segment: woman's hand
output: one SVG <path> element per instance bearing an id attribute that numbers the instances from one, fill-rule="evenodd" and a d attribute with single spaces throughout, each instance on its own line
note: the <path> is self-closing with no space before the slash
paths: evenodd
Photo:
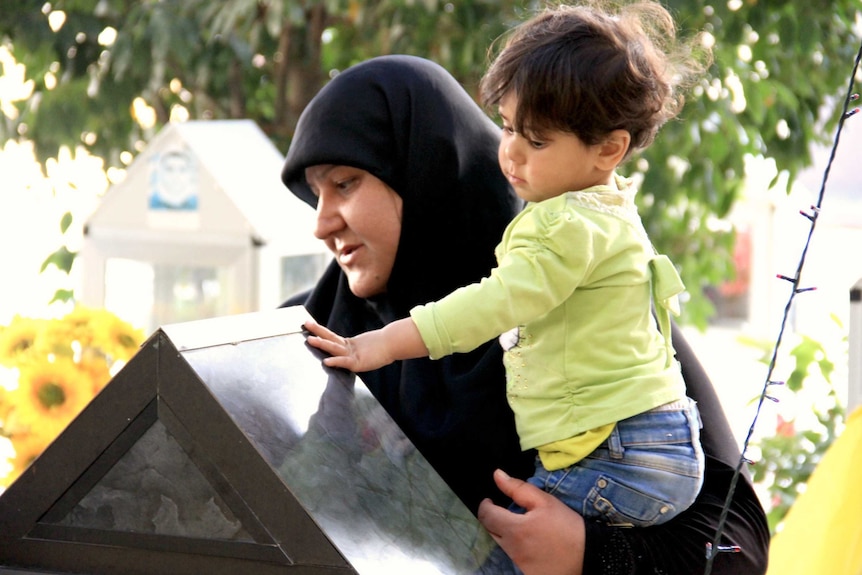
<path id="1" fill-rule="evenodd" d="M 501 470 L 497 470 L 494 475 L 495 482 L 501 491 L 526 510 L 525 514 L 517 514 L 495 504 L 488 499 L 481 503 L 478 512 L 478 519 L 500 546 L 526 575 L 582 575 L 585 543 L 585 530 L 583 517 L 553 496 L 526 482 L 509 476 Z"/>

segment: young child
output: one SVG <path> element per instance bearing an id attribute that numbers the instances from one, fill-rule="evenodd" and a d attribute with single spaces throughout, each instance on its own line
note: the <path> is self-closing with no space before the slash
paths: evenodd
<path id="1" fill-rule="evenodd" d="M 343 338 L 314 322 L 308 322 L 309 344 L 331 354 L 323 363 L 357 372 L 371 371 L 398 360 L 427 356 L 434 358 L 470 350 L 498 335 L 506 351 L 507 395 L 515 416 L 522 448 L 538 451 L 536 471 L 530 482 L 558 496 L 583 516 L 619 525 L 645 526 L 664 522 L 691 505 L 701 486 L 704 460 L 699 441 L 699 417 L 694 402 L 688 399 L 670 338 L 671 313 L 679 314 L 677 296 L 685 289 L 670 259 L 654 251 L 636 211 L 634 183 L 616 174 L 616 167 L 634 151 L 649 146 L 660 126 L 679 112 L 681 82 L 699 71 L 696 57 L 683 58 L 685 47 L 676 44 L 672 17 L 657 3 L 641 2 L 610 12 L 597 4 L 549 9 L 518 27 L 481 81 L 482 103 L 498 108 L 503 127 L 498 164 L 527 207 L 510 223 L 496 251 L 498 266 L 480 283 L 463 287 L 442 300 L 412 309 L 409 317 L 351 338 Z"/>

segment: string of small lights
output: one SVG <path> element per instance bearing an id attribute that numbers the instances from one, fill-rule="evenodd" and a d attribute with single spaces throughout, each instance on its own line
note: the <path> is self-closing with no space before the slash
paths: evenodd
<path id="1" fill-rule="evenodd" d="M 735 469 L 713 541 L 706 543 L 706 563 L 704 575 L 710 575 L 715 557 L 722 553 L 741 553 L 741 548 L 735 545 L 722 545 L 721 541 L 733 494 L 744 465 L 754 463 L 745 455 L 752 437 L 765 399 L 776 403 L 779 400 L 769 393 L 774 386 L 784 385 L 783 381 L 774 380 L 773 375 L 779 350 L 792 305 L 796 295 L 817 289 L 814 287 L 800 287 L 801 274 L 817 220 L 821 212 L 823 200 L 830 171 L 838 146 L 842 129 L 846 120 L 860 112 L 860 108 L 849 109 L 860 98 L 854 91 L 854 83 L 862 58 L 862 43 L 856 57 L 841 115 L 834 138 L 829 159 L 822 180 L 816 204 L 810 206 L 810 211 L 800 210 L 800 214 L 809 220 L 810 224 L 807 238 L 800 257 L 794 276 L 778 274 L 777 278 L 793 284 L 785 307 L 780 327 L 768 366 L 767 374 L 752 422 L 744 442 L 739 462 Z"/>

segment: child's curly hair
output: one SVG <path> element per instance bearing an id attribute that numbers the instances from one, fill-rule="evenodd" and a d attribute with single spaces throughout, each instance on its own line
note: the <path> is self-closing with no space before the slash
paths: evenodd
<path id="1" fill-rule="evenodd" d="M 506 94 L 513 93 L 518 101 L 513 126 L 517 132 L 541 135 L 543 131 L 558 130 L 576 135 L 587 145 L 599 144 L 607 134 L 616 129 L 628 130 L 632 140 L 628 153 L 649 146 L 661 126 L 680 112 L 684 101 L 683 90 L 691 86 L 710 63 L 711 54 L 695 37 L 686 42 L 679 41 L 671 14 L 657 2 L 645 1 L 619 6 L 603 0 L 589 0 L 579 5 L 548 8 L 512 30 L 506 43 L 480 81 L 480 98 L 484 106 L 495 107 Z"/>

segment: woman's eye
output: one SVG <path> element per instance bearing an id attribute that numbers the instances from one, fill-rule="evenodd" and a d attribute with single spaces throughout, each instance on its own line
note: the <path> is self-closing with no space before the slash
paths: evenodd
<path id="1" fill-rule="evenodd" d="M 340 191 L 346 191 L 350 189 L 354 184 L 357 178 L 351 177 L 349 178 L 343 179 L 335 182 L 335 187 Z"/>
<path id="2" fill-rule="evenodd" d="M 545 142 L 534 140 L 530 140 L 530 144 L 533 148 L 537 149 L 541 149 L 545 146 Z"/>

